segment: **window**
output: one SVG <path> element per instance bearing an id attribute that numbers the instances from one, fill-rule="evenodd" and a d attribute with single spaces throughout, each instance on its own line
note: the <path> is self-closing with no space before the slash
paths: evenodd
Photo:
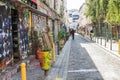
<path id="1" fill-rule="evenodd" d="M 73 18 L 73 20 L 78 20 L 80 18 Z"/>
<path id="2" fill-rule="evenodd" d="M 69 17 L 72 17 L 72 14 L 69 14 Z"/>
<path id="3" fill-rule="evenodd" d="M 79 15 L 73 15 L 73 18 L 79 19 Z"/>

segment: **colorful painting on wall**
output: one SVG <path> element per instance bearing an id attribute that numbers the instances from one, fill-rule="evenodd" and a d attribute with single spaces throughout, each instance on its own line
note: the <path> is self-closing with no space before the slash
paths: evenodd
<path id="1" fill-rule="evenodd" d="M 12 35 L 11 26 L 12 28 L 11 23 L 11 19 L 10 8 L 9 8 L 6 6 L 0 6 L 0 12 L 1 10 L 0 15 L 0 60 L 5 59 L 3 58 L 9 57 L 10 53 L 11 55 L 13 50 L 12 49 Z"/>
<path id="2" fill-rule="evenodd" d="M 20 36 L 19 40 L 20 46 L 19 44 L 20 52 L 20 53 L 23 59 L 27 57 L 28 49 L 28 29 L 29 25 L 28 20 L 29 22 L 28 18 L 29 20 L 29 12 L 28 11 L 24 11 L 24 15 L 22 17 L 22 14 L 19 18 L 20 23 L 19 26 L 19 33 L 20 31 L 19 36 L 20 34 L 19 38 Z"/>

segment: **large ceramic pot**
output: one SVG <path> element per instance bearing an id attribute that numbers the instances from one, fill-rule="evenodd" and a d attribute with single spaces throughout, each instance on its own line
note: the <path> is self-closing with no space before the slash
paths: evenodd
<path id="1" fill-rule="evenodd" d="M 40 64 L 41 68 L 44 70 L 49 70 L 51 66 L 51 63 L 52 57 L 50 52 L 38 52 L 37 54 Z"/>

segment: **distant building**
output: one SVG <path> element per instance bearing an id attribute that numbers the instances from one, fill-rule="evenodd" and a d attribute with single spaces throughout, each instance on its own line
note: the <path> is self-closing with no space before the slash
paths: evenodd
<path id="1" fill-rule="evenodd" d="M 68 10 L 68 17 L 69 23 L 69 27 L 72 28 L 76 29 L 77 27 L 78 22 L 79 18 L 79 11 L 76 9 L 70 9 L 72 10 Z"/>
<path id="2" fill-rule="evenodd" d="M 92 28 L 91 23 L 91 18 L 90 17 L 86 17 L 85 14 L 85 12 L 86 8 L 85 10 L 86 4 L 87 3 L 83 3 L 83 4 L 79 9 L 79 17 L 78 26 L 79 24 L 78 28 L 80 31 L 81 32 L 87 34 L 89 33 Z M 82 32 L 83 31 L 85 32 Z"/>

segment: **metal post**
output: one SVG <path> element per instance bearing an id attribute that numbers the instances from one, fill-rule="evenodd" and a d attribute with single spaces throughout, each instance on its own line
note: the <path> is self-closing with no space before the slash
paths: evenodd
<path id="1" fill-rule="evenodd" d="M 118 42 L 118 52 L 120 55 L 120 39 Z"/>
<path id="2" fill-rule="evenodd" d="M 26 80 L 26 64 L 25 63 L 21 63 L 21 80 Z"/>
<path id="3" fill-rule="evenodd" d="M 105 48 L 106 46 L 106 40 L 107 40 L 105 36 Z"/>
<path id="4" fill-rule="evenodd" d="M 54 42 L 52 43 L 53 47 L 53 60 L 55 63 L 56 59 L 56 55 L 55 50 L 55 46 Z"/>
<path id="5" fill-rule="evenodd" d="M 101 42 L 100 43 L 102 46 L 102 36 L 100 39 Z"/>
<path id="6" fill-rule="evenodd" d="M 97 43 L 99 43 L 99 38 L 97 36 Z"/>
<path id="7" fill-rule="evenodd" d="M 110 50 L 112 50 L 112 37 L 110 40 Z"/>

